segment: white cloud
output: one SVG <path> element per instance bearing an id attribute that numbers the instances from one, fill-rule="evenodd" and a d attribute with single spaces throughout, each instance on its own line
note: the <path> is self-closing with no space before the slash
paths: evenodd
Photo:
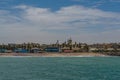
<path id="1" fill-rule="evenodd" d="M 66 27 L 70 28 L 70 24 L 67 23 L 71 23 L 77 27 L 76 24 L 77 23 L 79 25 L 88 23 L 92 25 L 93 24 L 97 25 L 98 24 L 114 24 L 117 22 L 115 21 L 120 21 L 120 15 L 117 13 L 107 12 L 96 9 L 87 8 L 82 6 L 74 6 L 64 7 L 59 10 L 55 12 L 52 12 L 50 9 L 46 8 L 41 8 L 31 7 L 23 5 L 17 7 L 24 10 L 24 14 L 23 15 L 24 19 L 25 19 L 32 22 L 36 24 L 43 25 L 48 27 L 48 26 L 52 28 L 53 30 L 53 28 L 57 29 L 56 28 L 60 29 L 59 26 L 60 25 L 62 27 Z M 119 22 L 116 23 L 119 24 Z M 88 26 L 88 25 L 89 24 L 85 25 Z"/>
<path id="2" fill-rule="evenodd" d="M 112 2 L 120 2 L 120 0 L 109 0 Z"/>
<path id="3" fill-rule="evenodd" d="M 30 41 L 41 42 L 39 41 L 47 42 L 51 41 L 51 42 L 59 39 L 60 40 L 65 40 L 65 37 L 71 37 L 69 36 L 76 38 L 75 40 L 79 40 L 87 42 L 98 42 L 110 41 L 115 41 L 120 40 L 119 35 L 116 34 L 120 32 L 120 31 L 115 31 L 118 29 L 120 29 L 118 26 L 120 25 L 120 17 L 119 13 L 108 12 L 96 9 L 89 8 L 81 6 L 73 6 L 63 7 L 59 10 L 55 11 L 52 11 L 48 8 L 41 8 L 28 6 L 24 5 L 20 5 L 13 8 L 18 9 L 22 12 L 21 13 L 17 13 L 21 16 L 16 16 L 10 12 L 8 11 L 4 11 L 0 10 L 0 26 L 1 28 L 0 33 L 0 37 L 3 43 L 4 42 L 21 42 Z M 112 30 L 108 28 L 110 27 L 117 27 L 117 29 L 115 30 Z M 107 29 L 108 33 L 103 33 L 106 32 Z M 100 30 L 97 28 L 101 27 Z M 97 29 L 97 31 L 94 30 Z M 108 35 L 108 39 L 107 37 Z"/>
<path id="4" fill-rule="evenodd" d="M 98 0 L 100 1 L 96 1 L 92 7 L 95 8 L 96 8 L 103 5 L 105 2 L 106 4 L 106 0 Z"/>

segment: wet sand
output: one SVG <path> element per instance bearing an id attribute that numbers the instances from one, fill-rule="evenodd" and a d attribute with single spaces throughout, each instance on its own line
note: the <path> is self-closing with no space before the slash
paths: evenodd
<path id="1" fill-rule="evenodd" d="M 103 54 L 97 53 L 0 53 L 0 56 L 9 56 L 7 57 L 12 56 L 28 56 L 41 57 L 88 57 L 101 56 L 108 56 Z"/>

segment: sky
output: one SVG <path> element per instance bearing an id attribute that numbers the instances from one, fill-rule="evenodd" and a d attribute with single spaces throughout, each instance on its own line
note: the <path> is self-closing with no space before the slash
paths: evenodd
<path id="1" fill-rule="evenodd" d="M 0 0 L 0 43 L 20 43 L 27 42 L 48 43 L 55 43 L 58 39 L 61 43 L 65 41 L 71 37 L 74 41 L 86 43 L 105 43 L 116 42 L 120 42 L 120 0 Z"/>

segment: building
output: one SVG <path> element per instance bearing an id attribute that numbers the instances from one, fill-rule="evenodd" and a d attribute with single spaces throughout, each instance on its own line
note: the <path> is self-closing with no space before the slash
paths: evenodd
<path id="1" fill-rule="evenodd" d="M 44 51 L 49 52 L 60 52 L 61 51 L 59 47 L 48 47 L 44 49 L 46 50 Z"/>
<path id="2" fill-rule="evenodd" d="M 32 48 L 30 51 L 30 53 L 41 53 L 42 51 L 38 48 Z"/>
<path id="3" fill-rule="evenodd" d="M 5 53 L 6 51 L 6 49 L 0 49 L 0 53 Z"/>
<path id="4" fill-rule="evenodd" d="M 26 53 L 30 52 L 26 49 L 18 48 L 13 51 L 16 53 Z"/>

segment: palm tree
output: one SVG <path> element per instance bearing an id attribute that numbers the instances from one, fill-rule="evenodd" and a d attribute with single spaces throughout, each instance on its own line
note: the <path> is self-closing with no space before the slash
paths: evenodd
<path id="1" fill-rule="evenodd" d="M 84 47 L 83 48 L 83 49 L 85 52 L 89 52 L 89 47 L 86 43 Z"/>

